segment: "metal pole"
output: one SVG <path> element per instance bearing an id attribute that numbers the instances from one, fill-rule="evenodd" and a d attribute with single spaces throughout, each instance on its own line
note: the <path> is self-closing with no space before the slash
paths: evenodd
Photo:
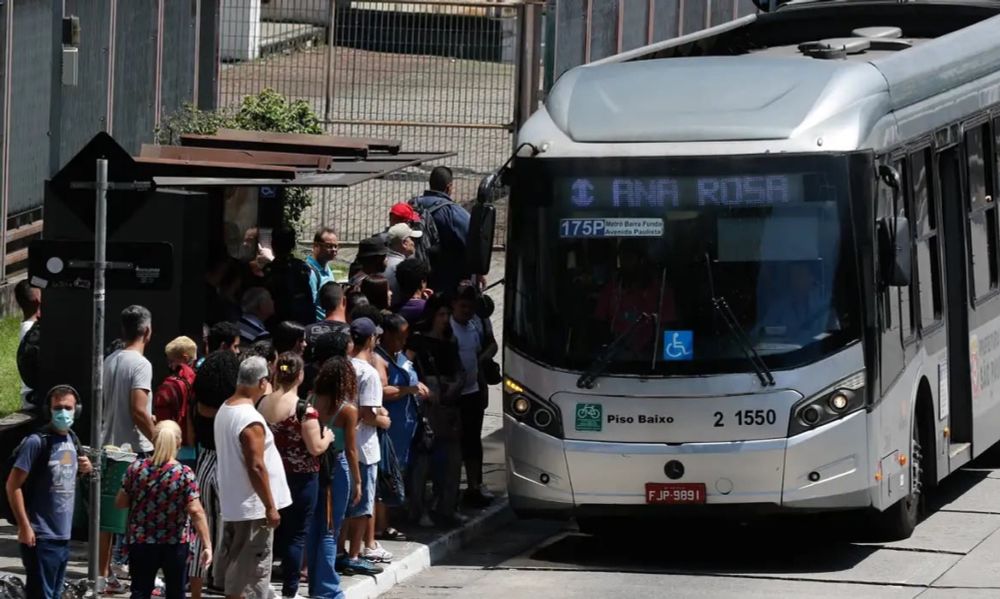
<path id="1" fill-rule="evenodd" d="M 108 177 L 108 163 L 106 159 L 97 159 L 94 279 L 93 308 L 92 387 L 91 455 L 95 458 L 90 490 L 90 512 L 88 577 L 95 586 L 99 576 L 99 535 L 101 488 L 101 469 L 100 456 L 103 445 L 102 430 L 103 408 L 103 362 L 105 303 L 106 223 Z"/>

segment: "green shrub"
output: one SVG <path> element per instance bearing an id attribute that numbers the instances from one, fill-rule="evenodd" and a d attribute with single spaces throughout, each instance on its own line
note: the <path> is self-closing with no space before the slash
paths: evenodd
<path id="1" fill-rule="evenodd" d="M 176 145 L 180 143 L 180 136 L 187 133 L 211 135 L 223 128 L 286 133 L 322 134 L 323 130 L 318 116 L 307 102 L 301 100 L 289 101 L 286 97 L 271 89 L 265 89 L 258 94 L 245 97 L 237 110 L 203 111 L 187 103 L 180 110 L 164 118 L 156 132 L 157 143 Z M 292 226 L 298 226 L 301 216 L 312 203 L 312 196 L 308 188 L 285 188 L 284 220 Z"/>

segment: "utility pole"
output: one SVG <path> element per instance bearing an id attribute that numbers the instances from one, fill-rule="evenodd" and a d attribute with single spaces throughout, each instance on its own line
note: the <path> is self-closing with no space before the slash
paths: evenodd
<path id="1" fill-rule="evenodd" d="M 92 396 L 91 447 L 94 460 L 90 491 L 90 509 L 88 577 L 95 588 L 99 577 L 99 550 L 101 491 L 101 456 L 103 444 L 102 433 L 103 407 L 103 383 L 105 300 L 106 291 L 105 286 L 107 220 L 108 163 L 107 159 L 97 159 L 96 184 L 94 284 L 93 291 Z"/>

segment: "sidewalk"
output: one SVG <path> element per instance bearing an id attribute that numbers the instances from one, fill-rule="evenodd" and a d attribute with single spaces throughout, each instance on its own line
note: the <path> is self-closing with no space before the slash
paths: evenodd
<path id="1" fill-rule="evenodd" d="M 505 492 L 505 469 L 503 455 L 502 431 L 497 430 L 484 439 L 485 458 L 484 476 L 487 486 L 498 496 L 493 505 L 483 510 L 462 510 L 470 519 L 468 524 L 458 529 L 422 529 L 399 526 L 410 539 L 405 542 L 382 541 L 383 546 L 395 555 L 393 563 L 384 565 L 385 571 L 376 577 L 360 576 L 342 576 L 342 587 L 348 599 L 369 599 L 387 591 L 397 584 L 419 573 L 476 538 L 508 522 L 514 516 L 507 508 Z M 15 527 L 5 523 L 0 528 L 0 574 L 15 574 L 23 577 L 24 573 L 21 563 Z M 66 581 L 72 583 L 86 577 L 88 544 L 74 541 L 71 544 L 71 554 Z M 280 568 L 276 568 L 272 583 L 277 582 Z M 305 597 L 308 589 L 303 584 L 299 592 Z M 217 597 L 207 593 L 205 597 Z"/>

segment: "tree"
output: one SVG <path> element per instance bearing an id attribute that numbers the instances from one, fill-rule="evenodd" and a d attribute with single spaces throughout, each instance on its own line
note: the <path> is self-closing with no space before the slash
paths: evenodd
<path id="1" fill-rule="evenodd" d="M 189 133 L 211 135 L 224 128 L 285 133 L 323 134 L 323 130 L 317 115 L 310 105 L 302 100 L 289 101 L 286 97 L 271 89 L 266 89 L 257 94 L 245 97 L 236 110 L 204 111 L 185 103 L 181 109 L 163 119 L 154 136 L 159 144 L 180 144 L 180 135 Z M 287 188 L 285 193 L 284 216 L 288 224 L 297 225 L 303 213 L 312 203 L 312 196 L 307 188 Z"/>

